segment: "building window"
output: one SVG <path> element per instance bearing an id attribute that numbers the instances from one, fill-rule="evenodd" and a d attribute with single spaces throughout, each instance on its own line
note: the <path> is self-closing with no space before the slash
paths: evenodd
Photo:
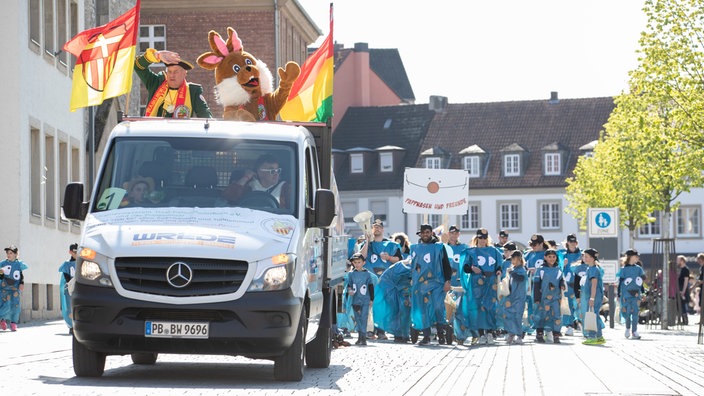
<path id="1" fill-rule="evenodd" d="M 638 235 L 641 237 L 659 237 L 661 234 L 661 220 L 660 211 L 656 211 L 649 217 L 653 217 L 656 221 L 641 226 L 638 231 Z"/>
<path id="2" fill-rule="evenodd" d="M 436 228 L 442 224 L 442 215 L 434 214 L 429 216 L 429 224 L 434 228 Z"/>
<path id="3" fill-rule="evenodd" d="M 441 158 L 437 157 L 427 157 L 425 160 L 425 168 L 434 169 L 440 169 L 441 167 Z"/>
<path id="4" fill-rule="evenodd" d="M 44 164 L 45 198 L 45 216 L 48 220 L 52 220 L 56 219 L 56 199 L 55 194 L 56 182 L 55 173 L 56 165 L 55 140 L 53 136 L 47 135 L 45 137 L 45 160 Z"/>
<path id="5" fill-rule="evenodd" d="M 470 203 L 468 206 L 468 213 L 461 217 L 461 228 L 464 230 L 475 230 L 480 228 L 479 205 Z"/>
<path id="6" fill-rule="evenodd" d="M 677 237 L 699 237 L 701 229 L 700 228 L 700 207 L 696 206 L 681 206 L 676 213 Z"/>
<path id="7" fill-rule="evenodd" d="M 68 21 L 67 0 L 57 0 L 57 40 L 60 47 L 72 37 L 68 37 Z M 68 53 L 64 51 L 58 55 L 58 60 L 65 65 L 67 64 Z"/>
<path id="8" fill-rule="evenodd" d="M 47 54 L 54 56 L 55 49 L 54 36 L 54 13 L 53 0 L 43 0 L 43 11 L 44 43 L 44 49 Z"/>
<path id="9" fill-rule="evenodd" d="M 344 222 L 350 224 L 354 224 L 354 219 L 353 221 L 354 216 L 358 213 L 358 207 L 357 202 L 343 202 L 342 205 L 342 209 L 344 216 Z"/>
<path id="10" fill-rule="evenodd" d="M 383 152 L 379 154 L 380 156 L 380 172 L 393 172 L 393 153 L 391 152 Z"/>
<path id="11" fill-rule="evenodd" d="M 350 154 L 350 162 L 351 170 L 350 168 L 351 173 L 363 173 L 364 168 L 363 163 L 363 154 Z"/>
<path id="12" fill-rule="evenodd" d="M 476 178 L 480 177 L 480 160 L 478 156 L 465 156 L 463 163 L 464 168 L 468 173 L 469 177 Z"/>
<path id="13" fill-rule="evenodd" d="M 504 156 L 504 176 L 520 176 L 520 154 L 508 154 Z"/>
<path id="14" fill-rule="evenodd" d="M 499 205 L 500 227 L 502 229 L 512 230 L 516 230 L 520 228 L 520 222 L 519 203 L 503 203 Z"/>
<path id="15" fill-rule="evenodd" d="M 30 42 L 38 46 L 41 45 L 41 3 L 40 5 L 41 0 L 29 0 L 29 36 Z"/>
<path id="16" fill-rule="evenodd" d="M 545 175 L 549 176 L 556 175 L 561 175 L 561 157 L 560 153 L 546 153 L 544 157 L 545 163 L 544 162 Z"/>
<path id="17" fill-rule="evenodd" d="M 370 210 L 374 215 L 374 219 L 379 219 L 385 222 L 387 221 L 387 217 L 388 209 L 387 201 L 383 200 L 379 200 L 375 201 L 370 201 Z M 388 224 L 385 225 L 388 227 Z"/>
<path id="18" fill-rule="evenodd" d="M 35 216 L 41 216 L 41 192 L 43 171 L 41 157 L 41 134 L 39 128 L 30 128 L 30 167 L 30 188 L 31 210 L 31 214 Z"/>
<path id="19" fill-rule="evenodd" d="M 557 230 L 560 228 L 561 212 L 561 207 L 560 203 L 556 202 L 545 202 L 540 204 L 539 208 L 540 216 L 540 230 Z"/>
<path id="20" fill-rule="evenodd" d="M 139 48 L 141 53 L 145 52 L 148 48 L 152 48 L 158 51 L 166 49 L 166 37 L 165 32 L 166 28 L 165 25 L 141 25 L 140 29 Z"/>

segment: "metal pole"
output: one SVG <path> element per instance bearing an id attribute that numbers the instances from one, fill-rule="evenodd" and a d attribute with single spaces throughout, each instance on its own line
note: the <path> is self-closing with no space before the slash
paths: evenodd
<path id="1" fill-rule="evenodd" d="M 88 160 L 88 187 L 89 195 L 91 195 L 94 181 L 94 177 L 95 173 L 94 171 L 95 165 L 95 125 L 94 106 L 89 106 L 89 124 L 88 145 L 89 149 Z"/>
<path id="2" fill-rule="evenodd" d="M 669 294 L 669 279 L 670 275 L 669 270 L 669 258 L 670 248 L 668 240 L 663 240 L 663 265 L 662 298 L 663 302 L 662 307 L 662 311 L 661 330 L 668 330 L 668 316 Z"/>

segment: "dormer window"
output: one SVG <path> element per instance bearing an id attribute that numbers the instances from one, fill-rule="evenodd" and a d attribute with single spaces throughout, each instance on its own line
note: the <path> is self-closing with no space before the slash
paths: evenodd
<path id="1" fill-rule="evenodd" d="M 391 152 L 381 152 L 380 154 L 379 152 L 380 166 L 380 172 L 393 172 L 393 153 Z"/>
<path id="2" fill-rule="evenodd" d="M 521 165 L 520 162 L 520 154 L 504 154 L 504 176 L 510 177 L 513 176 L 520 176 Z"/>
<path id="3" fill-rule="evenodd" d="M 354 154 L 350 154 L 350 167 L 351 165 L 350 171 L 352 174 L 361 173 L 364 171 L 363 154 L 359 153 L 352 153 Z"/>
<path id="4" fill-rule="evenodd" d="M 428 157 L 426 158 L 425 159 L 425 168 L 434 169 L 441 169 L 441 158 L 439 157 Z"/>
<path id="5" fill-rule="evenodd" d="M 476 178 L 480 177 L 481 172 L 480 171 L 480 160 L 479 156 L 465 156 L 463 159 L 463 167 L 468 173 L 469 177 Z"/>
<path id="6" fill-rule="evenodd" d="M 544 158 L 544 167 L 546 176 L 554 176 L 562 174 L 561 159 L 561 155 L 558 151 L 557 153 L 545 153 Z"/>

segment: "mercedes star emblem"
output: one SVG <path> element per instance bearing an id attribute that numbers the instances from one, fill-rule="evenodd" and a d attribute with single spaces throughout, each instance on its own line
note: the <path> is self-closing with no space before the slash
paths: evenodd
<path id="1" fill-rule="evenodd" d="M 175 262 L 167 269 L 166 274 L 166 278 L 168 283 L 173 287 L 177 288 L 181 288 L 185 287 L 190 284 L 193 278 L 193 272 L 189 265 L 183 262 Z"/>

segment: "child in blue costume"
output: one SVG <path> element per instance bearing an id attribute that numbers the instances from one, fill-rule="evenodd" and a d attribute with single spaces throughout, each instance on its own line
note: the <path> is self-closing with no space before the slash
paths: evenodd
<path id="1" fill-rule="evenodd" d="M 503 281 L 507 275 L 507 271 L 512 265 L 511 259 L 512 253 L 518 249 L 514 242 L 509 241 L 500 248 L 503 253 L 504 260 L 501 265 L 501 274 L 499 282 Z M 502 333 L 507 333 L 504 322 L 506 305 L 505 303 L 509 298 L 509 296 L 504 296 L 499 299 L 498 304 L 496 317 L 497 323 L 497 327 Z M 522 253 L 520 253 L 522 258 Z"/>
<path id="2" fill-rule="evenodd" d="M 618 288 L 618 297 L 620 298 L 621 310 L 625 317 L 626 328 L 625 333 L 625 338 L 640 339 L 637 329 L 639 314 L 639 307 L 642 296 L 643 285 L 646 277 L 639 261 L 639 253 L 633 249 L 628 249 L 625 254 L 625 265 L 620 272 Z"/>
<path id="3" fill-rule="evenodd" d="M 599 313 L 603 300 L 604 295 L 603 290 L 603 270 L 598 263 L 598 250 L 591 248 L 584 250 L 584 260 L 588 267 L 586 274 L 586 280 L 582 286 L 580 302 L 584 312 L 594 312 L 596 315 L 597 327 L 597 331 L 584 331 L 584 334 L 587 339 L 582 342 L 586 345 L 600 345 L 606 343 L 601 331 L 605 326 Z"/>
<path id="4" fill-rule="evenodd" d="M 447 244 L 451 250 L 450 264 L 452 268 L 451 286 L 452 290 L 448 293 L 454 302 L 455 307 L 453 311 L 448 310 L 448 334 L 445 340 L 449 346 L 452 342 L 452 337 L 456 338 L 459 345 L 463 345 L 465 340 L 471 335 L 470 330 L 469 319 L 465 312 L 462 308 L 465 291 L 461 284 L 460 276 L 467 257 L 469 246 L 459 241 L 460 229 L 455 225 L 450 225 L 448 232 L 449 238 Z"/>
<path id="5" fill-rule="evenodd" d="M 564 244 L 564 249 L 560 249 L 557 253 L 562 255 L 562 265 L 563 275 L 568 288 L 565 291 L 565 297 L 567 298 L 570 309 L 570 315 L 562 315 L 562 322 L 566 327 L 565 335 L 570 336 L 574 335 L 574 330 L 577 326 L 577 318 L 576 314 L 578 310 L 578 302 L 575 297 L 574 288 L 574 275 L 573 270 L 575 265 L 580 263 L 581 259 L 582 253 L 578 246 L 578 241 L 575 234 L 568 234 Z"/>
<path id="6" fill-rule="evenodd" d="M 504 307 L 503 314 L 503 320 L 505 328 L 508 333 L 507 340 L 508 344 L 522 344 L 522 319 L 525 308 L 526 296 L 526 286 L 528 275 L 525 266 L 523 255 L 520 251 L 516 250 L 511 253 L 510 259 L 511 265 L 507 270 L 506 276 L 510 276 L 510 294 L 503 302 Z"/>
<path id="7" fill-rule="evenodd" d="M 494 344 L 494 338 L 492 332 L 497 329 L 496 317 L 498 302 L 497 290 L 498 286 L 497 280 L 501 273 L 501 265 L 503 261 L 502 252 L 494 246 L 489 239 L 488 231 L 480 227 L 471 242 L 469 253 L 471 259 L 469 263 L 464 266 L 463 271 L 470 274 L 472 293 L 472 301 L 476 310 L 476 319 L 474 327 L 479 334 L 478 344 Z"/>
<path id="8" fill-rule="evenodd" d="M 2 280 L 0 283 L 0 327 L 3 331 L 7 329 L 7 322 L 10 322 L 10 327 L 11 331 L 16 331 L 21 311 L 20 297 L 21 293 L 24 289 L 24 280 L 23 271 L 29 268 L 23 262 L 18 259 L 18 249 L 14 244 L 4 249 L 8 258 L 0 263 L 0 268 L 2 268 Z"/>
<path id="9" fill-rule="evenodd" d="M 367 345 L 366 339 L 367 333 L 367 324 L 369 313 L 369 309 L 374 301 L 374 283 L 372 279 L 371 273 L 364 268 L 364 256 L 360 253 L 354 253 L 350 259 L 355 271 L 349 272 L 345 287 L 347 290 L 348 296 L 351 300 L 351 305 L 353 310 L 356 323 L 356 328 L 358 332 L 358 339 L 355 345 Z"/>
<path id="10" fill-rule="evenodd" d="M 546 328 L 552 330 L 553 339 L 553 343 L 559 344 L 560 331 L 561 327 L 560 300 L 563 291 L 566 287 L 562 274 L 557 263 L 558 258 L 556 250 L 549 249 L 544 252 L 544 264 L 535 273 L 533 277 L 533 283 L 534 287 L 533 292 L 534 309 L 533 320 L 536 331 L 536 342 L 541 343 L 545 343 L 544 332 Z"/>
<path id="11" fill-rule="evenodd" d="M 76 265 L 76 260 L 78 244 L 74 243 L 69 246 L 70 259 L 66 261 L 60 266 L 59 271 L 61 274 L 60 280 L 61 300 L 61 310 L 63 318 L 69 328 L 69 333 L 72 333 L 71 302 L 68 287 L 68 282 L 75 277 Z"/>
<path id="12" fill-rule="evenodd" d="M 438 331 L 438 338 L 443 337 L 447 326 L 446 314 L 444 301 L 446 293 L 451 289 L 450 282 L 452 271 L 447 252 L 444 244 L 435 242 L 432 227 L 428 224 L 422 224 L 418 233 L 420 237 L 420 242 L 411 246 L 410 263 L 412 276 L 411 287 L 411 320 L 413 329 L 423 332 L 423 338 L 418 344 L 427 346 L 430 342 L 431 326 L 436 324 Z"/>
<path id="13" fill-rule="evenodd" d="M 529 242 L 530 250 L 524 254 L 524 259 L 526 263 L 526 270 L 528 271 L 529 277 L 527 288 L 528 288 L 528 294 L 532 294 L 533 288 L 532 280 L 536 270 L 542 266 L 544 261 L 544 253 L 549 247 L 545 241 L 543 236 L 539 234 L 533 234 Z M 534 328 L 533 317 L 534 308 L 533 299 L 529 298 L 527 301 L 527 315 L 529 323 L 527 328 L 523 329 L 531 335 Z"/>
<path id="14" fill-rule="evenodd" d="M 399 343 L 407 343 L 410 339 L 410 311 L 411 307 L 410 296 L 411 272 L 410 265 L 403 261 L 399 261 L 387 269 L 381 276 L 375 289 L 375 297 L 373 308 L 375 318 L 380 318 L 379 322 L 375 320 L 375 325 L 383 331 L 394 335 L 394 342 Z"/>

